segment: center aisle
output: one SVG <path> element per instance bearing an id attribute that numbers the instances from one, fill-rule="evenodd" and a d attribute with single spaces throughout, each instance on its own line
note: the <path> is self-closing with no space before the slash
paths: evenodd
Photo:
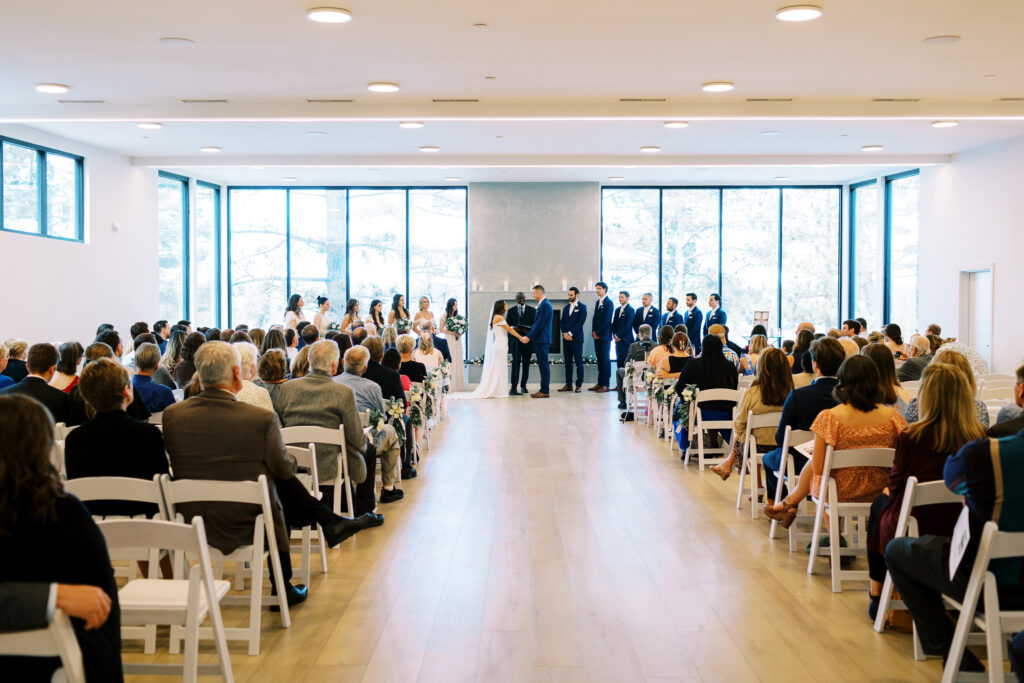
<path id="1" fill-rule="evenodd" d="M 785 541 L 768 542 L 766 521 L 751 522 L 748 509 L 735 511 L 735 477 L 723 484 L 716 476 L 685 467 L 643 424 L 619 424 L 613 399 L 584 392 L 543 400 L 526 397 L 453 402 L 420 466 L 420 477 L 405 483 L 405 501 L 381 507 L 386 525 L 360 534 L 329 554 L 329 574 L 314 573 L 308 602 L 294 610 L 292 628 L 282 632 L 274 615 L 264 615 L 262 655 L 249 658 L 233 647 L 232 659 L 238 681 L 488 682 L 563 681 L 799 681 L 938 680 L 940 662 L 914 663 L 909 635 L 874 633 L 866 615 L 866 593 L 855 589 L 834 596 L 826 576 L 806 576 L 806 553 L 789 553 Z"/>

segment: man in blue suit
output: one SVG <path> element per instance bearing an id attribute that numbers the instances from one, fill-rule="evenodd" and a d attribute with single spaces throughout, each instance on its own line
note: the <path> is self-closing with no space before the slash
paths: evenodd
<path id="1" fill-rule="evenodd" d="M 619 307 L 615 310 L 612 320 L 612 334 L 615 342 L 616 356 L 616 368 L 624 368 L 629 348 L 634 340 L 633 320 L 635 315 L 635 310 L 629 303 L 629 292 L 624 290 L 619 292 Z"/>
<path id="2" fill-rule="evenodd" d="M 611 323 L 613 312 L 613 306 L 607 295 L 607 285 L 603 282 L 598 282 L 595 287 L 598 297 L 592 322 L 592 331 L 598 368 L 598 379 L 596 384 L 588 390 L 601 393 L 609 391 L 611 371 L 610 364 L 610 347 L 612 339 Z"/>
<path id="3" fill-rule="evenodd" d="M 658 323 L 660 319 L 660 310 L 652 305 L 653 295 L 649 292 L 642 295 L 642 308 L 636 309 L 632 328 L 633 326 L 634 335 L 638 335 L 640 326 L 646 324 L 650 326 L 652 330 L 658 330 Z"/>
<path id="4" fill-rule="evenodd" d="M 537 284 L 532 289 L 533 295 L 538 304 L 535 320 L 527 335 L 522 339 L 523 343 L 534 342 L 534 352 L 541 378 L 541 384 L 540 389 L 537 393 L 531 394 L 531 398 L 544 398 L 549 397 L 550 387 L 550 370 L 548 358 L 551 341 L 551 326 L 553 315 L 552 306 L 546 298 L 544 286 Z"/>
<path id="5" fill-rule="evenodd" d="M 697 306 L 697 297 L 695 293 L 686 293 L 686 299 L 687 311 L 683 314 L 683 319 L 687 329 L 687 335 L 696 354 L 701 353 L 701 346 L 702 338 L 701 334 L 703 315 L 701 311 Z"/>
<path id="6" fill-rule="evenodd" d="M 727 322 L 727 315 L 721 308 L 721 299 L 719 293 L 711 293 L 709 300 L 709 310 L 705 318 L 703 330 L 703 335 L 706 336 L 710 327 L 716 324 L 725 326 Z"/>
<path id="7" fill-rule="evenodd" d="M 568 291 L 568 297 L 569 303 L 563 309 L 560 320 L 560 328 L 565 348 L 564 359 L 566 378 L 564 386 L 558 390 L 562 392 L 573 391 L 573 368 L 575 365 L 577 375 L 574 391 L 580 394 L 584 377 L 583 354 L 584 333 L 583 328 L 587 315 L 587 308 L 579 299 L 579 289 L 571 286 Z"/>
<path id="8" fill-rule="evenodd" d="M 678 306 L 678 300 L 674 297 L 669 297 L 666 302 L 666 313 L 663 314 L 661 320 L 661 328 L 667 325 L 674 328 L 679 325 L 683 324 L 683 318 L 677 310 Z"/>

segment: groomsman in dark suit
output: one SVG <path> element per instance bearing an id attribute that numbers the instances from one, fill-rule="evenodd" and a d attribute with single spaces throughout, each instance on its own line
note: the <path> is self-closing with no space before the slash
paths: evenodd
<path id="1" fill-rule="evenodd" d="M 697 306 L 697 297 L 695 293 L 687 293 L 686 298 L 687 311 L 683 314 L 683 319 L 687 329 L 687 335 L 696 353 L 699 354 L 701 350 L 701 344 L 702 338 L 701 334 L 703 315 L 701 311 Z"/>
<path id="2" fill-rule="evenodd" d="M 612 320 L 612 332 L 615 343 L 617 368 L 624 368 L 630 344 L 634 341 L 633 321 L 635 314 L 635 310 L 629 303 L 629 292 L 624 290 L 619 292 L 619 307 L 615 310 Z"/>
<path id="3" fill-rule="evenodd" d="M 560 320 L 560 330 L 562 334 L 565 350 L 564 355 L 564 361 L 566 377 L 565 384 L 559 391 L 573 391 L 573 369 L 575 365 L 577 375 L 574 392 L 580 393 L 584 379 L 583 352 L 584 336 L 583 327 L 587 317 L 587 308 L 579 299 L 579 289 L 571 286 L 568 291 L 568 297 L 569 303 L 563 308 Z"/>
<path id="4" fill-rule="evenodd" d="M 706 336 L 710 327 L 716 324 L 725 326 L 727 321 L 727 315 L 721 308 L 721 299 L 719 293 L 712 293 L 709 298 L 709 310 L 705 318 L 703 329 L 703 335 Z"/>
<path id="5" fill-rule="evenodd" d="M 530 360 L 533 354 L 533 343 L 521 343 L 517 338 L 510 335 L 509 344 L 512 358 L 510 395 L 517 395 L 521 393 L 528 393 L 526 386 L 528 381 Z M 506 314 L 506 320 L 511 327 L 532 327 L 536 313 L 536 309 L 526 304 L 524 292 L 516 292 L 516 305 L 509 307 Z M 522 376 L 520 385 L 520 370 Z M 517 392 L 517 386 L 522 387 Z"/>
<path id="6" fill-rule="evenodd" d="M 607 285 L 603 282 L 598 282 L 595 287 L 598 297 L 592 322 L 592 331 L 598 368 L 598 379 L 596 384 L 588 390 L 601 393 L 609 391 L 611 371 L 610 364 L 610 349 L 612 338 L 612 331 L 611 326 L 613 311 L 613 306 L 607 295 Z"/>
<path id="7" fill-rule="evenodd" d="M 642 297 L 642 308 L 636 309 L 632 328 L 633 326 L 634 335 L 638 336 L 640 326 L 646 324 L 650 326 L 652 330 L 657 330 L 660 317 L 660 312 L 658 308 L 653 306 L 653 295 L 650 293 L 644 293 Z"/>
<path id="8" fill-rule="evenodd" d="M 679 325 L 683 324 L 683 318 L 677 310 L 678 306 L 678 300 L 674 297 L 668 297 L 666 304 L 666 313 L 663 314 L 661 320 L 661 328 L 667 325 L 674 328 Z"/>

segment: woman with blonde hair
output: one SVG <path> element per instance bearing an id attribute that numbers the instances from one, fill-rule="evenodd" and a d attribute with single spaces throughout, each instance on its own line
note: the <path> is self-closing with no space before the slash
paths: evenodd
<path id="1" fill-rule="evenodd" d="M 309 371 L 309 365 L 308 356 L 309 346 L 304 346 L 298 353 L 295 358 L 291 363 L 291 379 L 295 379 L 303 377 L 307 375 Z"/>
<path id="2" fill-rule="evenodd" d="M 676 332 L 671 338 L 669 353 L 661 359 L 656 371 L 656 376 L 660 378 L 678 378 L 686 364 L 692 358 L 693 350 L 689 340 L 685 332 Z"/>
<path id="3" fill-rule="evenodd" d="M 429 332 L 425 332 L 420 335 L 418 348 L 412 353 L 412 359 L 417 362 L 422 363 L 426 368 L 429 371 L 439 367 L 443 359 L 441 352 L 434 347 L 433 340 Z"/>
<path id="4" fill-rule="evenodd" d="M 434 313 L 429 309 L 431 301 L 428 296 L 421 296 L 419 300 L 419 309 L 413 318 L 412 325 L 413 332 L 418 335 L 423 332 L 423 325 L 428 322 L 432 324 L 436 331 L 436 323 L 434 317 Z"/>
<path id="5" fill-rule="evenodd" d="M 933 362 L 924 369 L 918 402 L 922 418 L 900 434 L 896 443 L 894 461 L 885 491 L 872 504 L 868 527 L 868 549 L 869 571 L 871 581 L 869 614 L 874 620 L 878 607 L 880 592 L 886 573 L 884 548 L 895 535 L 907 480 L 913 475 L 919 482 L 942 481 L 945 462 L 949 455 L 956 453 L 966 442 L 986 437 L 986 430 L 975 414 L 971 382 L 963 370 L 952 364 Z M 958 503 L 946 505 L 934 505 L 913 510 L 921 535 L 950 536 L 961 508 Z"/>
<path id="6" fill-rule="evenodd" d="M 964 373 L 969 387 L 974 406 L 975 415 L 980 423 L 987 428 L 991 425 L 986 404 L 976 398 L 977 392 L 977 386 L 974 373 L 968 358 L 957 351 L 949 349 L 942 349 L 933 358 L 930 365 L 942 363 L 953 365 Z M 914 398 L 907 404 L 904 416 L 908 423 L 913 424 L 919 420 L 919 398 Z"/>
<path id="7" fill-rule="evenodd" d="M 394 326 L 386 326 L 381 333 L 381 339 L 385 351 L 397 347 L 398 334 Z"/>
<path id="8" fill-rule="evenodd" d="M 769 346 L 767 336 L 759 334 L 751 337 L 748 348 L 748 352 L 741 358 L 739 369 L 742 374 L 746 376 L 754 375 L 756 372 L 756 366 L 760 356 Z"/>

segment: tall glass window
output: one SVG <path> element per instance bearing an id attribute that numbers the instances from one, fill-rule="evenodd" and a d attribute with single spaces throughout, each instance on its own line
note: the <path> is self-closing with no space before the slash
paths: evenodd
<path id="1" fill-rule="evenodd" d="M 909 338 L 910 333 L 918 329 L 918 263 L 920 174 L 916 172 L 887 179 L 888 209 L 888 221 L 890 233 L 889 276 L 889 311 L 888 322 L 899 324 L 903 330 L 905 338 Z"/>
<path id="2" fill-rule="evenodd" d="M 188 316 L 186 293 L 187 284 L 186 273 L 186 256 L 188 213 L 188 184 L 186 179 L 173 175 L 161 173 L 158 179 L 158 238 L 159 314 L 162 319 L 175 320 Z"/>
<path id="3" fill-rule="evenodd" d="M 372 299 L 390 301 L 394 293 L 406 293 L 406 191 L 389 189 L 362 189 L 349 191 L 349 232 L 350 256 L 349 275 L 350 297 L 360 300 L 360 314 L 365 317 L 368 313 Z"/>
<path id="4" fill-rule="evenodd" d="M 832 326 L 838 315 L 839 287 L 840 190 L 836 188 L 787 188 L 782 191 L 783 208 L 782 225 L 782 239 L 781 326 L 784 335 L 794 331 L 800 322 L 808 321 L 818 326 L 825 325 Z"/>
<path id="5" fill-rule="evenodd" d="M 287 280 L 288 263 L 286 190 L 270 189 L 240 189 L 230 191 L 230 278 L 231 324 L 245 323 L 253 327 L 283 322 L 288 297 Z"/>
<path id="6" fill-rule="evenodd" d="M 424 295 L 430 297 L 438 324 L 448 298 L 457 298 L 462 314 L 466 312 L 466 253 L 467 245 L 466 190 L 460 189 L 408 190 L 409 219 L 409 296 L 415 301 Z"/>
<path id="7" fill-rule="evenodd" d="M 665 310 L 665 300 L 671 296 L 679 300 L 681 310 L 685 305 L 685 295 L 688 291 L 710 293 L 719 289 L 719 227 L 720 189 L 667 189 L 662 190 L 662 293 L 661 310 Z"/>
<path id="8" fill-rule="evenodd" d="M 660 191 L 656 189 L 604 189 L 602 200 L 602 270 L 610 288 L 612 300 L 616 300 L 619 290 L 628 290 L 633 298 L 631 303 L 635 306 L 639 304 L 640 294 L 651 291 L 657 299 L 659 288 L 659 217 Z"/>
<path id="9" fill-rule="evenodd" d="M 40 192 L 38 166 L 40 155 L 33 149 L 5 142 L 2 146 L 3 164 L 3 227 L 8 230 L 40 234 L 39 197 Z"/>
<path id="10" fill-rule="evenodd" d="M 317 296 L 327 296 L 332 306 L 331 319 L 339 322 L 344 315 L 346 295 L 346 240 L 347 194 L 344 189 L 303 188 L 289 191 L 290 201 L 291 291 L 303 294 L 305 306 L 304 311 L 306 319 L 312 321 L 318 311 Z"/>
<path id="11" fill-rule="evenodd" d="M 200 181 L 196 186 L 195 209 L 195 218 L 192 231 L 193 240 L 191 257 L 193 289 L 192 305 L 190 314 L 194 323 L 207 326 L 220 326 L 219 297 L 219 277 L 218 248 L 220 220 L 220 188 Z"/>
<path id="12" fill-rule="evenodd" d="M 30 143 L 0 138 L 0 167 L 2 173 L 0 187 L 0 229 L 76 241 L 83 240 L 84 222 L 82 187 L 82 158 L 62 152 L 36 146 Z"/>
<path id="13" fill-rule="evenodd" d="M 722 207 L 722 308 L 727 312 L 729 324 L 737 338 L 749 331 L 756 311 L 768 311 L 769 331 L 778 328 L 779 234 L 779 211 L 780 191 L 776 188 L 723 189 Z M 703 307 L 707 301 L 700 301 Z"/>
<path id="14" fill-rule="evenodd" d="M 68 239 L 78 239 L 78 192 L 77 171 L 78 163 L 74 158 L 57 154 L 47 153 L 45 157 L 46 169 L 47 226 L 47 235 Z"/>
<path id="15" fill-rule="evenodd" d="M 879 329 L 883 324 L 884 268 L 884 232 L 879 206 L 879 190 L 876 180 L 852 186 L 850 192 L 852 238 L 852 297 L 849 314 L 855 318 L 864 318 L 872 329 Z"/>

